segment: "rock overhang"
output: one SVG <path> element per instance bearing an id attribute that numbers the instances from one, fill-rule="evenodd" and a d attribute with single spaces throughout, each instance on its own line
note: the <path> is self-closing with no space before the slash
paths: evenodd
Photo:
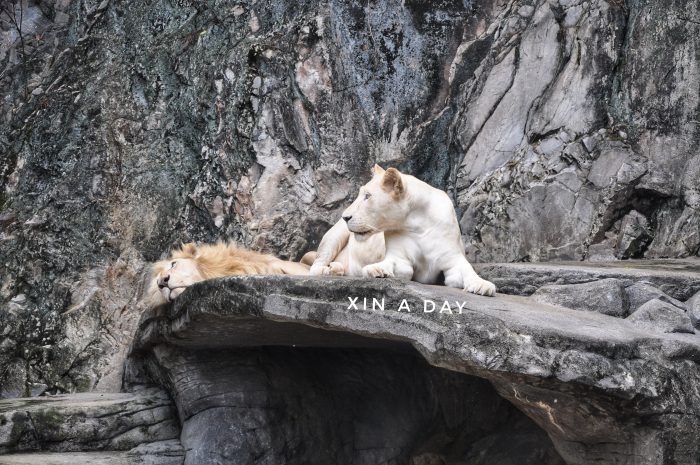
<path id="1" fill-rule="evenodd" d="M 500 294 L 492 298 L 468 294 L 460 290 L 390 279 L 251 276 L 218 279 L 195 284 L 172 305 L 156 309 L 144 316 L 132 348 L 131 360 L 148 359 L 152 353 L 150 369 L 168 363 L 173 354 L 196 353 L 200 364 L 203 354 L 230 353 L 257 347 L 315 348 L 324 350 L 363 349 L 419 353 L 430 365 L 488 380 L 499 394 L 525 413 L 549 434 L 562 457 L 571 463 L 591 463 L 620 453 L 633 459 L 650 444 L 681 460 L 698 456 L 698 451 L 678 448 L 677 437 L 689 437 L 699 430 L 700 401 L 696 388 L 700 381 L 700 335 L 658 332 L 636 325 L 628 320 L 594 312 L 579 311 L 542 303 L 528 297 Z M 427 300 L 436 303 L 434 311 L 425 313 L 423 306 Z M 450 312 L 440 312 L 443 302 L 453 302 Z M 384 304 L 384 310 L 372 309 L 373 298 Z M 399 309 L 404 298 L 412 310 Z"/>
<path id="2" fill-rule="evenodd" d="M 135 349 L 163 340 L 176 345 L 235 347 L 270 345 L 332 346 L 386 346 L 373 340 L 411 344 L 432 349 L 449 341 L 465 346 L 479 341 L 497 344 L 532 344 L 554 350 L 580 349 L 618 358 L 622 355 L 641 359 L 678 358 L 700 361 L 700 337 L 689 334 L 661 334 L 644 330 L 623 319 L 540 303 L 525 297 L 499 294 L 493 298 L 474 295 L 455 289 L 390 279 L 368 280 L 360 278 L 273 277 L 251 276 L 215 279 L 193 285 L 171 306 L 158 309 L 144 319 L 134 344 Z M 207 322 L 206 339 L 197 333 L 198 324 Z M 404 299 L 411 310 L 400 308 Z M 428 313 L 424 307 L 426 301 L 435 302 L 435 307 L 428 303 Z M 450 305 L 449 310 L 440 308 L 445 301 Z M 496 335 L 509 335 L 500 341 Z M 373 310 L 372 299 L 377 299 Z"/>
<path id="3" fill-rule="evenodd" d="M 188 289 L 173 306 L 162 309 L 160 316 L 145 320 L 132 347 L 135 351 L 162 343 L 197 349 L 267 346 L 392 348 L 398 350 L 415 349 L 431 364 L 459 372 L 490 378 L 500 373 L 537 378 L 541 382 L 576 382 L 626 399 L 655 392 L 657 381 L 647 375 L 650 365 L 661 368 L 670 363 L 686 360 L 693 365 L 700 360 L 700 337 L 689 334 L 663 334 L 643 329 L 625 320 L 595 313 L 578 311 L 535 302 L 525 297 L 502 295 L 492 298 L 468 294 L 459 290 L 395 280 L 367 280 L 356 278 L 255 277 L 225 278 L 200 283 Z M 421 304 L 427 300 L 438 302 L 461 302 L 461 313 L 424 312 Z M 350 297 L 383 299 L 385 310 L 349 309 Z M 413 311 L 397 310 L 404 298 L 415 306 Z M 562 366 L 562 361 L 572 357 L 588 362 Z"/>

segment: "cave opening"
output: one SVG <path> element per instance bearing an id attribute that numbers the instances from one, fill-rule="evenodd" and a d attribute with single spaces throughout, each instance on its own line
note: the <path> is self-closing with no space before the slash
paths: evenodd
<path id="1" fill-rule="evenodd" d="M 411 346 L 397 343 L 392 347 L 334 347 L 270 346 L 178 351 L 167 356 L 170 362 L 193 371 L 189 376 L 198 379 L 197 383 L 178 382 L 173 386 L 183 424 L 182 441 L 187 453 L 186 465 L 199 463 L 260 463 L 362 465 L 396 464 L 417 465 L 564 465 L 546 433 L 524 414 L 500 396 L 489 382 L 483 379 L 429 365 Z"/>

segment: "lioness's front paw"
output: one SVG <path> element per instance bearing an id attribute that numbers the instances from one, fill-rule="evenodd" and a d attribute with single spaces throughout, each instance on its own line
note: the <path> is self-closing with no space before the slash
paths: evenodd
<path id="1" fill-rule="evenodd" d="M 328 274 L 332 275 L 333 276 L 344 276 L 345 274 L 345 270 L 343 264 L 339 262 L 331 262 L 327 268 L 328 268 Z"/>
<path id="2" fill-rule="evenodd" d="M 311 266 L 309 270 L 309 274 L 313 276 L 319 276 L 323 275 L 323 269 L 327 267 L 319 265 L 316 265 L 315 264 Z"/>
<path id="3" fill-rule="evenodd" d="M 363 277 L 369 278 L 373 278 L 394 277 L 392 272 L 383 268 L 380 264 L 370 264 L 372 265 L 367 265 L 362 269 L 362 273 Z"/>
<path id="4" fill-rule="evenodd" d="M 494 296 L 496 292 L 496 286 L 491 282 L 478 277 L 476 277 L 466 281 L 464 289 L 465 290 L 471 293 L 487 296 Z"/>
<path id="5" fill-rule="evenodd" d="M 313 276 L 343 276 L 345 273 L 344 266 L 339 262 L 332 262 L 328 265 L 312 265 L 309 270 L 309 274 Z"/>

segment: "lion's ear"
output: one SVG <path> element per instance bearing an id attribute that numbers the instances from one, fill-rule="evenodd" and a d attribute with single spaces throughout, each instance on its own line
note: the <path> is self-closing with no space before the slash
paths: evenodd
<path id="1" fill-rule="evenodd" d="M 399 171 L 392 167 L 387 170 L 384 173 L 382 180 L 382 189 L 388 193 L 390 193 L 397 199 L 403 195 L 405 188 Z"/>
<path id="2" fill-rule="evenodd" d="M 381 175 L 385 173 L 385 171 L 382 167 L 377 164 L 376 163 L 372 169 L 372 174 L 375 175 Z"/>
<path id="3" fill-rule="evenodd" d="M 183 245 L 181 249 L 182 254 L 187 257 L 192 258 L 196 257 L 197 251 L 197 247 L 195 243 L 188 243 L 184 245 Z"/>

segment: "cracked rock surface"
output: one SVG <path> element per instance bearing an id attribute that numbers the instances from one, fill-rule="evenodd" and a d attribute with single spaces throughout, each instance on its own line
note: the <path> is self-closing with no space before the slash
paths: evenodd
<path id="1" fill-rule="evenodd" d="M 167 393 L 159 389 L 149 388 L 130 393 L 86 393 L 46 397 L 20 398 L 0 401 L 0 465 L 183 465 L 184 453 L 179 441 L 180 427 L 174 405 Z"/>
<path id="2" fill-rule="evenodd" d="M 499 292 L 516 295 L 531 295 L 543 286 L 556 284 L 562 285 L 588 283 L 606 279 L 617 279 L 623 287 L 627 288 L 630 293 L 645 284 L 653 295 L 666 294 L 672 298 L 685 301 L 700 291 L 700 259 L 687 259 L 685 260 L 629 260 L 617 262 L 564 262 L 542 263 L 502 263 L 476 264 L 475 269 L 481 276 L 495 283 Z M 637 297 L 632 297 L 634 303 Z"/>
<path id="3" fill-rule="evenodd" d="M 140 450 L 125 452 L 86 452 L 52 453 L 43 452 L 27 454 L 15 454 L 0 456 L 0 464 L 5 465 L 121 465 L 183 465 L 183 452 L 179 442 L 174 443 L 163 444 L 158 453 L 144 453 Z"/>
<path id="4" fill-rule="evenodd" d="M 113 450 L 129 450 L 142 444 L 179 438 L 179 426 L 172 401 L 164 391 L 153 390 L 136 393 L 88 393 L 35 398 L 22 398 L 0 401 L 0 454 L 31 451 L 51 451 L 55 452 Z"/>
<path id="5" fill-rule="evenodd" d="M 538 289 L 532 297 L 539 302 L 587 311 L 594 311 L 613 316 L 627 316 L 629 304 L 625 300 L 625 292 L 618 279 L 611 278 L 580 284 L 546 285 Z"/>
<path id="6" fill-rule="evenodd" d="M 181 439 L 187 452 L 185 464 L 196 464 L 204 455 L 219 463 L 325 463 L 331 455 L 337 463 L 540 463 L 649 465 L 656 464 L 695 464 L 700 458 L 700 448 L 695 439 L 700 432 L 698 387 L 700 383 L 700 336 L 686 332 L 665 333 L 624 318 L 546 304 L 525 296 L 480 297 L 449 288 L 385 279 L 262 277 L 241 277 L 207 281 L 190 287 L 173 306 L 156 309 L 143 317 L 129 360 L 127 378 L 134 384 L 150 378 L 172 392 L 183 427 Z M 644 304 L 635 314 L 658 302 L 682 313 L 682 309 L 657 299 Z M 497 402 L 498 396 L 510 402 L 519 413 Z M 435 311 L 425 313 L 426 301 L 436 302 Z M 350 297 L 359 297 L 359 307 L 349 307 Z M 236 440 L 222 440 L 224 430 Z"/>
<path id="7" fill-rule="evenodd" d="M 471 261 L 524 261 L 677 257 L 697 256 L 700 245 L 700 156 L 697 151 L 700 72 L 700 13 L 697 1 L 484 0 L 425 2 L 389 0 L 258 1 L 184 0 L 39 0 L 24 3 L 19 31 L 4 14 L 0 19 L 0 272 L 0 397 L 94 390 L 116 391 L 121 383 L 123 361 L 141 311 L 136 304 L 143 266 L 182 241 L 232 239 L 252 248 L 296 259 L 313 247 L 366 180 L 371 163 L 393 165 L 447 191 L 454 201 Z"/>

